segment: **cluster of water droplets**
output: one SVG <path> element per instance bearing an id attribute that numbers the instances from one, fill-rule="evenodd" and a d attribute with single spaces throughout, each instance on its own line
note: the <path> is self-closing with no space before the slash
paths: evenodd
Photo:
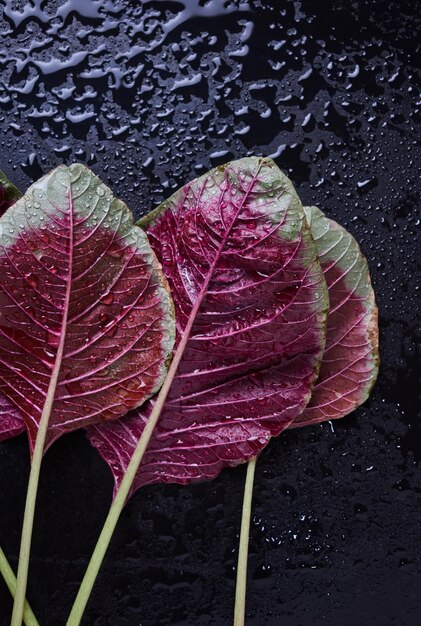
<path id="1" fill-rule="evenodd" d="M 191 177 L 225 161 L 250 154 L 271 155 L 298 186 L 304 202 L 319 204 L 353 231 L 369 259 L 377 292 L 383 298 L 382 309 L 402 318 L 417 287 L 413 269 L 418 263 L 412 243 L 419 230 L 420 218 L 414 211 L 419 154 L 414 135 L 419 114 L 416 63 L 418 47 L 410 15 L 401 14 L 393 2 L 388 11 L 399 15 L 399 25 L 390 20 L 377 21 L 376 12 L 348 10 L 359 27 L 349 34 L 339 6 L 322 15 L 307 2 L 289 2 L 281 7 L 270 2 L 207 0 L 156 2 L 57 0 L 7 0 L 0 20 L 1 50 L 0 114 L 3 167 L 23 186 L 59 163 L 79 160 L 90 165 L 137 214 L 146 212 Z M 404 275 L 393 272 L 396 255 L 402 257 Z"/>
<path id="2" fill-rule="evenodd" d="M 351 41 L 346 51 L 336 45 L 335 27 L 317 35 L 316 17 L 292 2 L 279 9 L 267 2 L 223 2 L 219 0 L 175 2 L 83 2 L 79 0 L 18 2 L 7 1 L 0 25 L 2 38 L 0 103 L 8 131 L 4 143 L 21 142 L 20 160 L 29 177 L 34 177 L 61 161 L 81 160 L 95 166 L 132 199 L 139 198 L 140 209 L 145 210 L 153 199 L 162 196 L 162 189 L 173 189 L 188 176 L 223 161 L 253 153 L 272 155 L 298 182 L 309 182 L 314 188 L 323 187 L 326 195 L 335 194 L 338 187 L 347 187 L 346 198 L 363 196 L 378 185 L 382 175 L 375 144 L 405 117 L 410 138 L 412 116 L 416 108 L 415 78 L 396 50 L 385 50 L 375 38 Z"/>
<path id="3" fill-rule="evenodd" d="M 373 400 L 355 416 L 335 426 L 290 433 L 273 444 L 262 462 L 267 473 L 259 485 L 251 534 L 259 556 L 252 553 L 250 571 L 257 585 L 271 570 L 271 550 L 281 550 L 288 577 L 278 573 L 272 588 L 278 599 L 281 582 L 292 613 L 300 611 L 300 591 L 307 589 L 301 571 L 320 570 L 318 591 L 329 593 L 328 567 L 354 567 L 369 580 L 372 569 L 358 565 L 358 553 L 368 516 L 381 520 L 383 537 L 393 538 L 393 510 L 407 511 L 415 482 L 413 463 L 421 457 L 421 437 L 415 437 L 417 424 L 413 409 L 418 385 L 408 366 L 418 358 L 415 332 L 418 256 L 416 244 L 420 222 L 417 188 L 421 156 L 415 140 L 420 106 L 416 72 L 420 49 L 413 17 L 396 1 L 381 3 L 333 3 L 295 2 L 198 0 L 166 1 L 6 0 L 0 22 L 0 89 L 1 165 L 22 187 L 61 162 L 82 161 L 91 166 L 138 215 L 148 211 L 188 179 L 230 159 L 253 154 L 271 155 L 296 184 L 305 204 L 317 204 L 354 232 L 368 258 L 381 313 L 381 348 L 383 364 Z M 174 619 L 187 624 L 182 607 L 203 606 L 196 623 L 209 624 L 227 622 L 227 610 L 213 622 L 205 615 L 216 608 L 211 593 L 220 593 L 222 607 L 229 607 L 233 588 L 208 582 L 216 570 L 209 566 L 207 583 L 198 572 L 206 557 L 201 551 L 204 540 L 225 563 L 223 574 L 233 576 L 235 554 L 218 554 L 218 545 L 232 545 L 239 517 L 229 506 L 240 506 L 241 497 L 232 491 L 234 472 L 221 477 L 218 502 L 223 501 L 231 525 L 224 524 L 224 541 L 212 534 L 192 501 L 191 512 L 198 520 L 180 548 L 182 530 L 172 526 L 156 538 L 156 508 L 173 495 L 193 499 L 200 492 L 169 488 L 163 500 L 157 491 L 149 497 L 141 527 L 144 547 L 150 537 L 150 575 L 142 587 L 146 593 L 164 577 L 166 586 L 154 589 L 154 616 L 172 595 Z M 373 536 L 369 556 L 390 559 L 391 568 L 407 558 L 410 546 L 394 544 L 397 551 L 390 556 L 379 537 Z M 190 558 L 198 570 L 195 575 L 188 571 L 182 580 L 167 573 L 168 549 L 181 571 Z M 138 592 L 132 579 L 133 595 L 116 599 L 125 612 Z M 383 477 L 387 517 L 378 498 L 379 473 Z M 323 507 L 333 493 L 338 507 L 333 516 Z M 389 476 L 391 466 L 405 468 L 405 480 Z M 128 575 L 122 562 L 115 564 L 123 580 Z M 290 477 L 282 487 L 277 480 L 280 471 Z M 205 600 L 198 592 L 213 584 Z M 404 390 L 398 402 L 394 394 L 397 388 Z M 388 493 L 395 493 L 395 503 L 390 504 Z"/>

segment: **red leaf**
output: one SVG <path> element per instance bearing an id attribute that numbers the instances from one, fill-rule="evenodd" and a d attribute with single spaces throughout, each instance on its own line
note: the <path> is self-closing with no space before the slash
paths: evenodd
<path id="1" fill-rule="evenodd" d="M 7 398 L 0 396 L 0 441 L 14 437 L 22 433 L 25 429 L 23 419 L 18 410 Z M 0 218 L 10 206 L 21 197 L 20 193 L 7 178 L 0 169 Z"/>
<path id="2" fill-rule="evenodd" d="M 371 284 L 367 262 L 354 238 L 341 226 L 328 218 L 316 207 L 304 208 L 317 246 L 321 266 L 324 272 L 329 291 L 330 309 L 328 320 L 326 349 L 323 357 L 319 376 L 308 405 L 304 412 L 295 419 L 291 427 L 303 426 L 342 417 L 354 410 L 367 399 L 377 377 L 379 361 L 378 350 L 378 317 L 374 294 Z"/>
<path id="3" fill-rule="evenodd" d="M 248 158 L 220 167 L 185 186 L 143 221 L 170 285 L 176 308 L 177 341 L 182 337 L 190 314 L 197 312 L 187 346 L 159 421 L 136 478 L 134 489 L 148 483 L 161 482 L 187 483 L 193 480 L 214 478 L 224 467 L 244 462 L 258 453 L 273 435 L 278 435 L 306 405 L 324 347 L 327 304 L 326 286 L 299 199 L 290 182 L 269 159 Z M 115 424 L 89 428 L 89 439 L 111 467 L 117 486 L 122 477 L 153 405 L 153 399 L 147 406 Z"/>
<path id="4" fill-rule="evenodd" d="M 25 430 L 24 421 L 17 408 L 6 398 L 0 395 L 0 441 L 6 440 L 20 434 Z"/>
<path id="5" fill-rule="evenodd" d="M 0 222 L 0 392 L 22 412 L 32 448 L 47 395 L 55 394 L 47 438 L 47 446 L 62 433 L 96 422 L 116 419 L 140 404 L 158 389 L 162 382 L 173 341 L 173 315 L 167 285 L 144 233 L 134 225 L 130 211 L 86 167 L 76 164 L 69 168 L 61 166 L 29 188 L 24 197 L 7 210 Z"/>

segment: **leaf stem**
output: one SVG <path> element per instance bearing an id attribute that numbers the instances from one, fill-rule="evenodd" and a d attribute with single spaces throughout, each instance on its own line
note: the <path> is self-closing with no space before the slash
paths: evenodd
<path id="1" fill-rule="evenodd" d="M 45 443 L 49 420 L 53 404 L 61 364 L 64 339 L 59 347 L 39 425 L 34 448 L 28 485 L 25 507 L 18 566 L 16 592 L 12 615 L 11 626 L 21 626 L 27 585 L 32 535 L 35 510 L 40 471 Z"/>
<path id="2" fill-rule="evenodd" d="M 66 626 L 79 626 L 91 592 L 114 531 L 146 449 L 148 445 L 155 427 L 158 421 L 190 336 L 193 326 L 221 252 L 225 244 L 234 220 L 222 239 L 219 249 L 209 267 L 208 272 L 194 305 L 191 310 L 189 317 L 164 382 L 158 395 L 155 404 L 136 447 L 110 509 L 106 520 L 98 540 L 69 616 Z M 237 216 L 245 201 L 245 197 L 238 210 Z M 250 185 L 251 190 L 257 174 Z"/>
<path id="3" fill-rule="evenodd" d="M 29 561 L 35 510 L 40 472 L 50 417 L 52 409 L 63 358 L 69 308 L 71 291 L 73 264 L 73 254 L 69 261 L 66 291 L 63 306 L 63 315 L 61 325 L 61 334 L 54 364 L 36 436 L 32 459 L 25 506 L 17 575 L 16 592 L 11 621 L 11 626 L 21 626 L 22 622 L 29 567 Z M 71 250 L 73 250 L 73 216 L 71 208 L 70 213 Z M 69 206 L 72 207 L 72 198 L 69 196 Z"/>
<path id="4" fill-rule="evenodd" d="M 118 490 L 110 508 L 109 512 L 89 563 L 67 622 L 67 626 L 79 626 L 93 587 L 119 518 L 130 492 L 134 479 L 161 413 L 189 338 L 192 327 L 201 303 L 200 296 L 191 311 L 184 333 L 176 350 L 165 380 L 158 395 L 152 411 L 135 449 Z M 202 289 L 203 292 L 207 286 L 207 282 Z"/>
<path id="5" fill-rule="evenodd" d="M 252 497 L 255 469 L 257 456 L 248 462 L 244 493 L 239 546 L 237 572 L 234 617 L 233 626 L 244 626 L 245 620 L 246 586 L 247 588 L 247 570 L 248 552 Z"/>
<path id="6" fill-rule="evenodd" d="M 16 592 L 16 578 L 14 573 L 3 551 L 0 546 L 0 572 L 13 598 Z M 26 626 L 39 626 L 39 623 L 36 618 L 27 600 L 25 600 L 24 605 L 23 616 L 23 620 Z"/>

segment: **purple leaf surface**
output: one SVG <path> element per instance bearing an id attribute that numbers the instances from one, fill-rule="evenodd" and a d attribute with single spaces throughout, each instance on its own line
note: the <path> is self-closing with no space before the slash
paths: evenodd
<path id="1" fill-rule="evenodd" d="M 61 166 L 31 186 L 24 196 L 8 209 L 0 221 L 0 393 L 22 413 L 32 449 L 47 394 L 55 393 L 46 446 L 63 433 L 99 421 L 117 419 L 155 393 L 162 383 L 173 344 L 174 315 L 167 284 L 143 231 L 133 224 L 133 217 L 125 204 L 113 197 L 111 191 L 84 166 L 76 164 L 69 167 Z"/>
<path id="2" fill-rule="evenodd" d="M 4 396 L 0 395 L 0 441 L 3 441 L 21 434 L 25 429 L 24 421 L 18 409 Z"/>
<path id="3" fill-rule="evenodd" d="M 291 183 L 270 159 L 248 158 L 219 167 L 182 188 L 142 221 L 169 282 L 176 309 L 177 343 L 182 337 L 190 315 L 195 314 L 194 323 L 177 373 L 159 421 L 136 477 L 134 490 L 147 483 L 166 482 L 187 483 L 194 480 L 214 478 L 224 467 L 237 465 L 256 455 L 274 435 L 278 435 L 307 404 L 324 349 L 328 301 L 326 286 L 302 207 Z M 118 487 L 153 405 L 153 399 L 143 408 L 114 424 L 95 426 L 89 429 L 89 439 L 110 466 Z"/>
<path id="4" fill-rule="evenodd" d="M 367 399 L 377 377 L 379 364 L 378 343 L 378 314 L 367 262 L 354 238 L 341 226 L 327 217 L 316 207 L 306 207 L 305 211 L 318 250 L 319 260 L 325 276 L 329 292 L 330 308 L 328 320 L 326 348 L 323 357 L 319 375 L 309 403 L 303 413 L 295 418 L 290 427 L 303 426 L 342 417 L 354 410 Z"/>
<path id="5" fill-rule="evenodd" d="M 0 395 L 0 441 L 17 436 L 25 430 L 23 419 L 18 410 L 8 399 Z M 7 178 L 0 169 L 0 218 L 9 207 L 21 197 L 20 193 L 17 189 Z"/>

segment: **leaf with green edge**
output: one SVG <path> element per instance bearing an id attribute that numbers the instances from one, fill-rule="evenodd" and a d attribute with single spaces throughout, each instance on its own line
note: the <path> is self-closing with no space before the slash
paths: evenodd
<path id="1" fill-rule="evenodd" d="M 300 427 L 343 417 L 355 409 L 366 400 L 377 377 L 379 360 L 378 349 L 378 315 L 367 263 L 356 241 L 346 229 L 326 217 L 317 207 L 305 207 L 304 211 L 317 247 L 318 256 L 326 281 L 329 293 L 330 307 L 328 318 L 326 344 L 318 378 L 308 405 L 291 423 L 290 428 Z M 248 547 L 254 472 L 256 458 L 248 466 L 244 493 L 237 572 L 234 624 L 244 624 L 246 592 Z"/>
<path id="2" fill-rule="evenodd" d="M 125 204 L 113 197 L 111 191 L 86 167 L 75 164 L 69 167 L 60 166 L 30 187 L 23 197 L 8 209 L 0 220 L 0 391 L 22 413 L 32 449 L 47 394 L 53 392 L 54 398 L 46 441 L 46 447 L 63 433 L 95 422 L 117 419 L 155 393 L 163 382 L 174 341 L 174 314 L 168 286 L 144 232 L 133 224 L 133 216 Z"/>
<path id="3" fill-rule="evenodd" d="M 18 410 L 8 399 L 0 395 L 0 441 L 14 437 L 22 433 L 25 429 L 23 419 Z M 0 218 L 8 208 L 22 196 L 19 190 L 12 184 L 0 169 Z"/>
<path id="4" fill-rule="evenodd" d="M 343 227 L 336 222 L 326 217 L 318 207 L 304 207 L 317 248 L 320 263 L 324 273 L 329 292 L 330 308 L 328 319 L 326 346 L 318 378 L 313 390 L 310 402 L 302 413 L 294 419 L 291 428 L 313 424 L 343 417 L 353 411 L 367 399 L 376 380 L 379 366 L 378 327 L 378 313 L 367 262 L 353 236 Z"/>
<path id="5" fill-rule="evenodd" d="M 19 435 L 25 431 L 24 421 L 18 409 L 5 397 L 0 395 L 0 441 L 3 441 Z"/>
<path id="6" fill-rule="evenodd" d="M 225 466 L 234 466 L 255 456 L 274 435 L 278 435 L 306 405 L 318 370 L 325 343 L 327 304 L 326 285 L 300 201 L 290 181 L 271 160 L 251 157 L 222 166 L 186 185 L 142 221 L 170 284 L 176 309 L 177 345 L 187 339 L 182 358 L 161 415 L 136 477 L 133 490 L 147 483 L 166 482 L 188 483 L 193 480 L 214 478 Z M 146 406 L 117 423 L 90 427 L 88 437 L 109 465 L 118 486 L 154 405 L 153 398 Z M 184 334 L 192 322 L 189 337 Z"/>

